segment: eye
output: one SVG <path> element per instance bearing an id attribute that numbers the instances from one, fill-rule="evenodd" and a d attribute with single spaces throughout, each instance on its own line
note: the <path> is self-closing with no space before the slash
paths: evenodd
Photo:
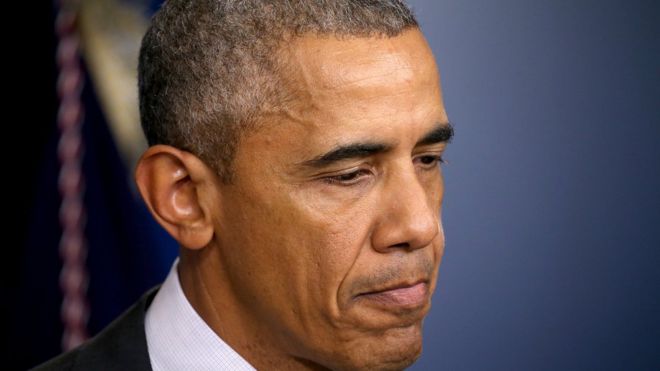
<path id="1" fill-rule="evenodd" d="M 358 183 L 361 179 L 370 174 L 369 170 L 363 169 L 360 169 L 346 173 L 324 177 L 323 180 L 328 183 L 340 185 L 345 186 L 352 185 Z"/>
<path id="2" fill-rule="evenodd" d="M 436 154 L 432 155 L 427 155 L 419 156 L 417 159 L 422 166 L 423 167 L 427 169 L 431 169 L 435 168 L 435 167 L 440 164 L 445 162 L 444 161 L 441 154 Z"/>

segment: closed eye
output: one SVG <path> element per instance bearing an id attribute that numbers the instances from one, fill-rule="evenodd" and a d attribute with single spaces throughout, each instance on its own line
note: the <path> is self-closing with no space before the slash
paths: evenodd
<path id="1" fill-rule="evenodd" d="M 329 176 L 322 178 L 326 183 L 344 186 L 349 186 L 357 183 L 361 181 L 361 179 L 371 174 L 370 170 L 364 169 L 357 169 L 357 170 L 345 173 Z"/>

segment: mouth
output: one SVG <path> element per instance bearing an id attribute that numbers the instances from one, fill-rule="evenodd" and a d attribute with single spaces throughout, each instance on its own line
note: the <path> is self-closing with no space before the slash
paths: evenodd
<path id="1" fill-rule="evenodd" d="M 355 300 L 363 301 L 367 301 L 377 306 L 384 307 L 387 309 L 402 310 L 415 310 L 424 307 L 428 301 L 429 297 L 429 288 L 428 281 L 423 280 L 410 284 L 404 283 L 398 284 L 385 288 L 359 294 L 355 296 Z"/>

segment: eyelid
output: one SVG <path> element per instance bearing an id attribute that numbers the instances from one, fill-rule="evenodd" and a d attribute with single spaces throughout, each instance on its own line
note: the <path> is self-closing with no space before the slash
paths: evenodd
<path id="1" fill-rule="evenodd" d="M 358 168 L 354 168 L 347 171 L 342 172 L 323 176 L 321 180 L 329 184 L 344 186 L 350 186 L 358 183 L 362 181 L 362 179 L 372 173 L 370 170 L 362 167 Z M 355 176 L 348 180 L 341 180 L 340 178 L 347 176 Z"/>
<path id="2" fill-rule="evenodd" d="M 415 162 L 423 158 L 432 158 L 433 162 L 428 164 L 422 163 L 421 166 L 425 169 L 435 169 L 438 165 L 446 163 L 443 156 L 445 151 L 440 151 L 438 152 L 424 153 L 416 155 L 413 160 Z"/>
<path id="3" fill-rule="evenodd" d="M 372 167 L 367 167 L 359 166 L 353 168 L 320 174 L 318 175 L 318 179 L 327 184 L 343 186 L 351 186 L 362 182 L 364 178 L 374 173 Z M 425 170 L 432 170 L 437 168 L 441 164 L 446 163 L 443 157 L 444 153 L 444 145 L 443 148 L 417 154 L 413 158 L 413 162 L 416 162 L 423 158 L 429 157 L 433 159 L 433 162 L 428 164 L 421 164 L 421 167 Z M 351 179 L 344 180 L 340 179 L 343 177 L 348 177 Z"/>

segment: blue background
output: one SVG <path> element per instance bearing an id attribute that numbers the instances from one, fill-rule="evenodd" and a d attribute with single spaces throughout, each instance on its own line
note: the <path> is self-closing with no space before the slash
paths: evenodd
<path id="1" fill-rule="evenodd" d="M 557 1 L 487 0 L 422 1 L 411 1 L 439 63 L 447 110 L 457 135 L 447 151 L 445 171 L 446 191 L 443 215 L 447 244 L 432 310 L 425 323 L 424 354 L 412 370 L 660 370 L 660 129 L 660 1 Z"/>

